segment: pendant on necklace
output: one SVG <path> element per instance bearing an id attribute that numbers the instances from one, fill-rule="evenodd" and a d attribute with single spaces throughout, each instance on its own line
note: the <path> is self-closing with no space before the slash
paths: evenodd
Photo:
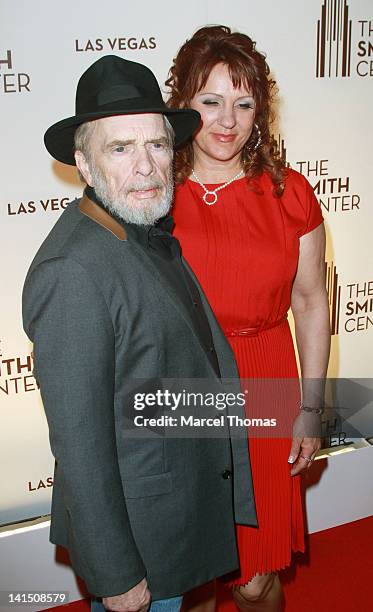
<path id="1" fill-rule="evenodd" d="M 206 205 L 210 206 L 216 203 L 218 197 L 215 191 L 207 191 L 203 194 L 202 198 Z M 211 196 L 213 199 L 210 201 L 207 200 L 208 196 Z"/>
<path id="2" fill-rule="evenodd" d="M 209 206 L 213 205 L 217 202 L 218 198 L 217 193 L 228 186 L 233 182 L 239 178 L 244 175 L 244 171 L 242 170 L 229 180 L 222 185 L 221 185 L 214 190 L 208 190 L 199 178 L 195 172 L 192 168 L 192 174 L 195 179 L 202 188 L 203 188 L 204 192 L 202 198 L 205 204 Z"/>

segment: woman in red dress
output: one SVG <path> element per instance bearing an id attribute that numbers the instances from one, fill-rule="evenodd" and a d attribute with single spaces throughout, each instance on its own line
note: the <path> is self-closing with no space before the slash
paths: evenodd
<path id="1" fill-rule="evenodd" d="M 325 235 L 320 207 L 309 184 L 301 174 L 286 168 L 274 152 L 269 131 L 270 107 L 274 85 L 264 56 L 256 50 L 254 42 L 246 35 L 233 32 L 226 26 L 212 26 L 201 29 L 180 48 L 166 83 L 171 89 L 169 105 L 173 107 L 191 107 L 199 111 L 202 119 L 201 126 L 194 138 L 176 156 L 175 234 L 180 241 L 183 253 L 199 280 L 235 354 L 241 379 L 297 380 L 297 390 L 277 394 L 270 406 L 291 418 L 294 428 L 287 437 L 250 437 L 250 451 L 259 528 L 236 525 L 241 570 L 229 579 L 236 605 L 245 610 L 278 610 L 282 588 L 276 571 L 290 564 L 292 551 L 304 551 L 304 530 L 300 486 L 300 472 L 309 468 L 320 445 L 320 438 L 304 434 L 307 418 L 320 420 L 322 382 L 326 375 L 330 342 L 329 313 L 325 282 Z M 287 316 L 290 306 L 293 314 L 302 376 L 302 406 L 295 353 Z"/>

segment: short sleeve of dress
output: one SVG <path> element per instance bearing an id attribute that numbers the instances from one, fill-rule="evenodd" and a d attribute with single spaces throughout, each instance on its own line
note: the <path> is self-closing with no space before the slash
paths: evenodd
<path id="1" fill-rule="evenodd" d="M 308 181 L 302 176 L 304 187 L 304 204 L 305 216 L 304 225 L 299 234 L 301 236 L 308 233 L 320 225 L 324 221 L 323 217 L 320 204 L 319 204 L 312 188 Z"/>

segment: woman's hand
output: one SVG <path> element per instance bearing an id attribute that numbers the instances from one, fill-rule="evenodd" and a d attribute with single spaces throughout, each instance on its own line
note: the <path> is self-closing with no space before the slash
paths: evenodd
<path id="1" fill-rule="evenodd" d="M 290 473 L 293 476 L 304 470 L 309 469 L 313 462 L 315 455 L 321 447 L 321 415 L 311 412 L 301 411 L 294 421 L 293 426 L 293 440 L 288 462 L 294 465 Z"/>

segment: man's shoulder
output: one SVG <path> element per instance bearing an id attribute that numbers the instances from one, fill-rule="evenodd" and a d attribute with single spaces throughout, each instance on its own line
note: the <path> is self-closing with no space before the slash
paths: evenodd
<path id="1" fill-rule="evenodd" d="M 34 258 L 30 267 L 30 271 L 45 261 L 63 256 L 67 245 L 71 239 L 79 225 L 82 221 L 82 217 L 79 213 L 78 206 L 81 199 L 76 199 L 69 203 L 40 246 Z"/>
<path id="2" fill-rule="evenodd" d="M 110 240 L 111 234 L 104 228 L 84 214 L 79 210 L 80 198 L 69 203 L 67 207 L 44 240 L 37 252 L 30 267 L 29 273 L 31 272 L 42 263 L 59 258 L 70 258 L 88 265 L 91 260 L 97 258 L 96 264 L 105 263 L 102 251 L 107 243 L 109 250 L 111 244 L 115 244 L 117 240 Z"/>

